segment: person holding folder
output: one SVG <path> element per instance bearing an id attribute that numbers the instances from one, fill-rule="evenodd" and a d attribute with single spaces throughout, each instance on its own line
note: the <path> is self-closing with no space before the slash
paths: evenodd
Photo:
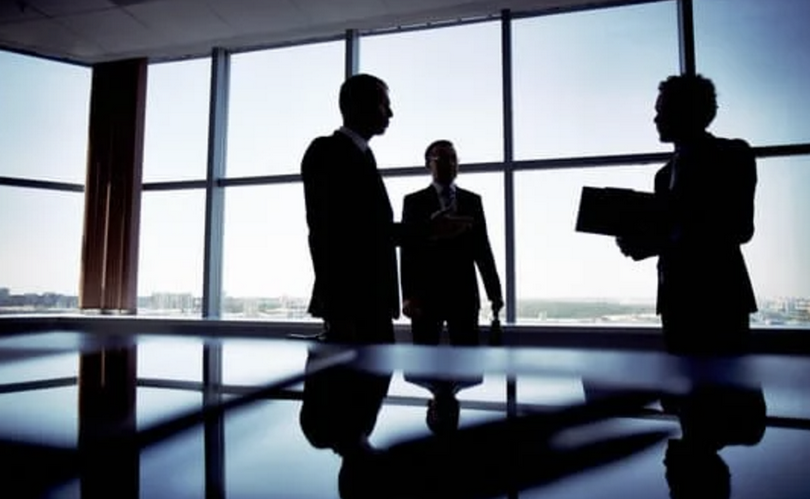
<path id="1" fill-rule="evenodd" d="M 680 354 L 737 354 L 747 351 L 750 332 L 749 315 L 757 310 L 755 296 L 740 246 L 750 241 L 754 233 L 754 201 L 757 178 L 755 157 L 749 144 L 743 140 L 716 137 L 707 131 L 717 112 L 716 92 L 712 81 L 700 75 L 678 75 L 669 77 L 660 83 L 656 107 L 655 123 L 661 141 L 674 144 L 672 158 L 655 174 L 654 193 L 662 213 L 654 234 L 619 236 L 617 242 L 623 254 L 637 260 L 658 255 L 657 312 L 661 318 L 665 344 L 670 352 Z"/>

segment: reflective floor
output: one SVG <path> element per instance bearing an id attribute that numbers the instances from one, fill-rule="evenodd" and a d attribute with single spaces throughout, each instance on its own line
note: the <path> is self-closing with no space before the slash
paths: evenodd
<path id="1" fill-rule="evenodd" d="M 404 498 L 409 497 L 496 498 L 810 498 L 810 479 L 805 472 L 810 456 L 810 404 L 806 395 L 810 380 L 810 357 L 754 356 L 736 359 L 687 359 L 649 352 L 529 348 L 436 348 L 402 345 L 348 349 L 299 340 L 220 339 L 153 335 L 125 335 L 55 331 L 0 338 L 0 452 L 4 497 L 89 498 Z"/>

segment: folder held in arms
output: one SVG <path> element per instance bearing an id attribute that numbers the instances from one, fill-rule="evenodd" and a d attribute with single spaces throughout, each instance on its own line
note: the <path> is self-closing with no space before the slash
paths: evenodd
<path id="1" fill-rule="evenodd" d="M 590 233 L 615 236 L 646 236 L 653 235 L 660 226 L 660 211 L 659 203 L 653 193 L 621 188 L 600 188 L 584 186 L 582 191 L 576 225 L 576 231 Z"/>

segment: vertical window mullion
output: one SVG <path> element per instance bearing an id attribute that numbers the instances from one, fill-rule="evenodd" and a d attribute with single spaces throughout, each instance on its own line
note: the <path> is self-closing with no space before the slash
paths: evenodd
<path id="1" fill-rule="evenodd" d="M 345 77 L 348 78 L 353 75 L 358 73 L 359 69 L 359 49 L 360 39 L 358 30 L 354 29 L 350 29 L 346 31 L 345 73 Z"/>
<path id="2" fill-rule="evenodd" d="M 503 10 L 502 15 L 502 35 L 501 39 L 502 61 L 502 71 L 504 155 L 503 173 L 504 177 L 504 201 L 505 273 L 504 277 L 505 283 L 506 323 L 514 323 L 516 319 L 515 247 L 514 208 L 514 178 L 513 161 L 514 157 L 513 110 L 512 77 L 512 49 L 511 14 L 510 10 Z"/>
<path id="3" fill-rule="evenodd" d="M 221 318 L 222 271 L 223 251 L 224 189 L 219 182 L 225 175 L 228 99 L 230 68 L 230 54 L 221 48 L 215 48 L 212 53 L 208 149 L 208 160 L 206 180 L 206 204 L 203 293 L 202 314 L 203 318 Z"/>
<path id="4" fill-rule="evenodd" d="M 696 71 L 695 44 L 694 29 L 693 4 L 692 0 L 678 0 L 678 20 L 680 59 L 680 69 L 683 74 L 694 75 Z"/>

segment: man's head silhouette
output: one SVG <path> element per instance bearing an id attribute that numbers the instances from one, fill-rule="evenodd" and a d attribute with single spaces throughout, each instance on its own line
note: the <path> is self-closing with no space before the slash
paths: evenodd
<path id="1" fill-rule="evenodd" d="M 388 94 L 388 88 L 384 81 L 372 75 L 366 74 L 358 74 L 350 77 L 342 84 L 339 97 L 339 105 L 343 120 L 343 124 L 367 140 L 373 136 L 383 134 L 387 128 L 393 115 Z"/>
<path id="2" fill-rule="evenodd" d="M 715 117 L 717 109 L 717 104 L 715 88 L 712 81 L 700 75 L 676 75 L 667 78 L 659 84 L 659 92 L 655 107 L 656 113 L 654 121 L 661 141 L 666 142 L 680 143 L 702 135 Z"/>

